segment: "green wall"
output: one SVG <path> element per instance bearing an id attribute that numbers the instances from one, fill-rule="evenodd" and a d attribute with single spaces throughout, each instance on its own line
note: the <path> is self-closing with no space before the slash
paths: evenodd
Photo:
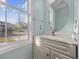
<path id="1" fill-rule="evenodd" d="M 33 26 L 33 34 L 35 35 L 39 35 L 47 32 L 50 31 L 50 25 L 49 27 L 50 23 L 49 19 L 48 15 L 49 17 L 48 11 L 48 7 L 47 0 L 31 0 L 33 1 L 32 8 L 32 20 L 33 24 L 32 22 Z"/>
<path id="2" fill-rule="evenodd" d="M 33 1 L 33 5 L 32 5 L 32 24 L 33 26 L 32 27 L 33 27 L 33 33 L 34 35 L 40 35 L 46 33 L 46 32 L 51 32 L 52 29 L 51 29 L 51 27 L 50 28 L 49 11 L 48 10 L 47 0 L 32 0 Z M 60 8 L 61 9 L 55 10 L 57 15 L 56 15 L 56 19 L 58 19 L 58 20 L 56 20 L 55 24 L 56 23 L 56 31 L 59 31 L 59 32 L 73 32 L 73 27 L 74 27 L 74 15 L 75 13 L 74 13 L 74 0 L 71 1 L 71 0 L 65 0 L 65 1 L 68 5 L 69 6 L 69 12 L 68 13 L 69 13 L 69 15 L 66 14 L 65 16 L 64 13 L 67 13 L 66 11 L 66 8 Z M 63 15 L 63 18 L 60 17 Z M 64 23 L 66 22 L 66 24 L 63 24 Z M 64 21 L 63 19 L 65 19 Z M 65 11 L 63 12 L 63 11 Z M 61 16 L 59 17 L 59 16 Z M 69 17 L 67 18 L 67 17 Z M 66 16 L 66 17 L 65 17 Z M 62 24 L 63 24 L 63 25 Z M 62 26 L 61 26 L 62 25 Z M 63 26 L 63 27 L 62 27 Z"/>

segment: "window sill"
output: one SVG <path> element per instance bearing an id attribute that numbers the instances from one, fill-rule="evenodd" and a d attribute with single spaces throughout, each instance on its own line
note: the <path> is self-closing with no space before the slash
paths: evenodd
<path id="1" fill-rule="evenodd" d="M 11 51 L 21 47 L 24 46 L 28 45 L 29 44 L 33 42 L 30 40 L 25 41 L 27 40 L 23 40 L 21 41 L 9 43 L 6 43 L 2 45 L 0 45 L 0 54 L 3 54 Z"/>

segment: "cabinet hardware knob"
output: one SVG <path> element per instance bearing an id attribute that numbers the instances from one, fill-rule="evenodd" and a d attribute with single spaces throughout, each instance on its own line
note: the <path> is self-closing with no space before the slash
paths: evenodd
<path id="1" fill-rule="evenodd" d="M 49 53 L 47 53 L 47 56 L 49 56 Z"/>

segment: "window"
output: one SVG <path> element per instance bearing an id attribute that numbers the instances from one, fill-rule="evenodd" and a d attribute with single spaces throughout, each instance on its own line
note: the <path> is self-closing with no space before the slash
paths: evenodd
<path id="1" fill-rule="evenodd" d="M 0 2 L 4 3 L 5 4 L 0 4 L 0 43 L 11 42 L 15 42 L 21 40 L 27 40 L 28 38 L 28 14 L 26 14 L 27 8 L 27 0 L 1 0 Z"/>
<path id="2" fill-rule="evenodd" d="M 27 0 L 5 0 L 7 1 L 9 5 L 16 6 L 18 8 L 23 10 L 24 11 L 28 10 L 27 9 Z"/>
<path id="3" fill-rule="evenodd" d="M 5 11 L 4 13 L 5 9 L 5 8 L 1 6 L 0 7 L 0 42 L 1 44 L 4 40 L 5 42 Z"/>

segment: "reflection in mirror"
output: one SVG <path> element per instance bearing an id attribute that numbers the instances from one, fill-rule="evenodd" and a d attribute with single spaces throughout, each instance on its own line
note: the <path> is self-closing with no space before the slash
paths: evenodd
<path id="1" fill-rule="evenodd" d="M 52 18 L 53 22 L 51 23 L 53 23 L 52 27 L 54 28 L 51 29 L 55 29 L 56 32 L 62 30 L 60 29 L 64 29 L 63 28 L 67 23 L 69 16 L 69 7 L 67 3 L 63 0 L 58 0 L 60 1 L 55 0 L 50 6 L 51 9 L 52 7 L 53 13 L 54 13 L 52 17 L 49 18 Z M 50 20 L 50 22 L 51 22 L 51 21 Z M 54 22 L 55 22 L 56 23 L 54 23 Z M 54 27 L 53 26 L 54 24 Z"/>
<path id="2" fill-rule="evenodd" d="M 67 23 L 69 16 L 69 8 L 67 4 L 65 2 L 66 5 L 63 7 L 59 8 L 55 10 L 55 27 L 56 25 L 55 29 L 56 31 L 60 31 Z"/>

